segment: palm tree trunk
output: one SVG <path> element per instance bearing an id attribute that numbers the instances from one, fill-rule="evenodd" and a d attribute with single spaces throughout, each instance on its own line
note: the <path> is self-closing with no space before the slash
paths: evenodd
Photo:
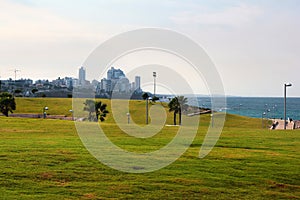
<path id="1" fill-rule="evenodd" d="M 182 114 L 181 116 L 181 110 L 179 110 L 179 125 L 181 125 L 181 118 Z"/>
<path id="2" fill-rule="evenodd" d="M 174 112 L 174 125 L 176 125 L 176 112 Z"/>

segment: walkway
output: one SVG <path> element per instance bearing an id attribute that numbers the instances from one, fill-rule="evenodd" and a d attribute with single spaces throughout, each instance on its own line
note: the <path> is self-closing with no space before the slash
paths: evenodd
<path id="1" fill-rule="evenodd" d="M 275 128 L 275 130 L 284 130 L 284 120 L 276 120 L 274 121 L 279 123 L 278 124 Z M 295 128 L 295 123 L 294 121 L 290 122 L 287 120 L 286 130 L 287 128 L 287 130 L 291 130 Z M 272 128 L 273 127 L 269 128 L 272 129 Z"/>
<path id="2" fill-rule="evenodd" d="M 9 117 L 13 117 L 28 118 L 43 118 L 43 114 L 24 114 L 18 113 L 20 114 L 9 114 Z M 47 115 L 47 117 L 45 118 L 50 119 L 54 119 L 69 120 L 73 120 L 72 117 L 68 117 L 64 115 Z"/>

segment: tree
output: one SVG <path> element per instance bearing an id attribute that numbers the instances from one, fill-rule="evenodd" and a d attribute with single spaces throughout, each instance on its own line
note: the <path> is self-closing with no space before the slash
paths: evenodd
<path id="1" fill-rule="evenodd" d="M 8 117 L 8 112 L 13 113 L 13 110 L 16 110 L 16 105 L 14 97 L 10 94 L 6 92 L 2 93 L 0 93 L 0 109 L 1 113 L 2 113 L 6 116 Z"/>
<path id="2" fill-rule="evenodd" d="M 178 101 L 177 97 L 174 98 L 170 101 L 168 105 L 169 109 L 169 112 L 174 112 L 174 115 L 173 120 L 175 126 L 176 124 L 176 116 L 179 110 L 177 109 L 180 107 Z"/>
<path id="3" fill-rule="evenodd" d="M 104 121 L 107 113 L 110 111 L 106 110 L 107 105 L 102 103 L 101 101 L 96 102 L 93 100 L 87 99 L 84 104 L 85 105 L 83 110 L 89 112 L 88 120 L 91 121 L 98 121 L 100 118 L 100 121 Z M 92 114 L 95 113 L 95 116 Z"/>
<path id="4" fill-rule="evenodd" d="M 188 106 L 187 101 L 188 103 L 188 99 L 186 97 L 182 96 L 178 96 L 177 98 L 180 106 L 179 107 L 179 125 L 181 125 L 182 114 L 182 110 L 183 111 L 187 110 Z"/>
<path id="5" fill-rule="evenodd" d="M 100 118 L 100 121 L 104 121 L 106 116 L 106 114 L 110 113 L 108 112 L 110 111 L 106 110 L 107 104 L 105 104 L 100 101 L 96 102 L 95 101 L 96 116 L 97 122 Z"/>
<path id="6" fill-rule="evenodd" d="M 30 91 L 34 94 L 39 90 L 35 88 Z"/>
<path id="7" fill-rule="evenodd" d="M 21 91 L 23 90 L 18 89 L 17 89 L 13 92 L 18 94 L 23 92 Z"/>
<path id="8" fill-rule="evenodd" d="M 188 105 L 187 104 L 187 98 L 186 98 L 183 96 L 176 96 L 178 97 L 174 97 L 169 103 L 168 106 L 169 108 L 169 112 L 174 112 L 174 116 L 173 121 L 174 119 L 174 125 L 176 125 L 176 117 L 178 113 L 179 115 L 179 125 L 181 125 L 181 122 L 182 112 L 184 109 L 185 111 Z"/>
<path id="9" fill-rule="evenodd" d="M 149 97 L 148 93 L 144 92 L 146 93 L 143 93 L 142 97 L 145 101 L 148 97 L 149 99 Z"/>
<path id="10" fill-rule="evenodd" d="M 156 96 L 153 96 L 152 98 L 152 102 L 155 102 L 160 99 Z"/>

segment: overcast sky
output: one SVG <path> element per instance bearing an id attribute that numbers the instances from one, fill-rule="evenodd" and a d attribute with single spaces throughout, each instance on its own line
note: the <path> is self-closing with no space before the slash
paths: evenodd
<path id="1" fill-rule="evenodd" d="M 291 82 L 294 86 L 288 89 L 289 96 L 300 96 L 300 0 L 294 0 L 197 0 L 148 0 L 101 0 L 0 0 L 0 79 L 14 78 L 14 69 L 18 69 L 17 78 L 46 79 L 53 79 L 68 76 L 77 77 L 79 68 L 91 52 L 100 44 L 111 37 L 122 32 L 145 27 L 157 27 L 171 29 L 186 35 L 203 47 L 216 66 L 222 79 L 226 95 L 249 96 L 282 96 L 284 82 Z"/>

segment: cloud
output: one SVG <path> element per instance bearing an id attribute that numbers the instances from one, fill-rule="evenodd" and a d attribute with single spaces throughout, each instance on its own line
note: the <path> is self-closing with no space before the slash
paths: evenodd
<path id="1" fill-rule="evenodd" d="M 33 78 L 46 78 L 73 74 L 93 49 L 103 40 L 107 38 L 112 31 L 116 30 L 116 27 L 108 24 L 101 24 L 101 22 L 93 22 L 76 20 L 58 14 L 46 7 L 39 7 L 33 4 L 21 3 L 14 1 L 0 0 L 0 53 L 2 56 L 0 63 L 0 70 L 1 78 L 9 78 L 12 74 L 11 69 L 17 68 L 22 70 L 20 75 Z"/>
<path id="2" fill-rule="evenodd" d="M 90 23 L 86 21 L 82 21 L 69 19 L 58 14 L 48 9 L 36 6 L 29 4 L 19 3 L 15 1 L 2 0 L 0 3 L 0 38 L 11 39 L 35 39 L 33 40 L 42 39 L 47 39 L 51 38 L 56 40 L 56 39 L 69 37 L 70 38 L 78 38 L 99 37 L 102 31 L 101 24 Z"/>
<path id="3" fill-rule="evenodd" d="M 210 25 L 233 26 L 238 26 L 249 23 L 255 21 L 258 17 L 262 15 L 263 11 L 260 7 L 249 5 L 243 4 L 239 5 L 225 8 L 222 10 L 216 11 L 210 11 L 207 7 L 206 9 L 202 7 L 197 9 L 197 7 L 187 10 L 180 12 L 169 18 L 176 24 L 181 24 L 188 25 L 186 24 L 203 25 Z"/>

